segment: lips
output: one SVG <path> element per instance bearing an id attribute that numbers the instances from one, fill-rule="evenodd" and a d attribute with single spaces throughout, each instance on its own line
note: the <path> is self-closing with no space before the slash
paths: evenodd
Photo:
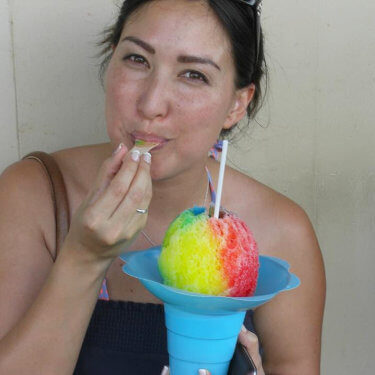
<path id="1" fill-rule="evenodd" d="M 143 133 L 139 132 L 132 132 L 131 135 L 133 139 L 134 142 L 136 139 L 141 140 L 148 142 L 152 142 L 162 144 L 167 142 L 168 140 L 167 138 L 161 137 L 154 134 Z"/>

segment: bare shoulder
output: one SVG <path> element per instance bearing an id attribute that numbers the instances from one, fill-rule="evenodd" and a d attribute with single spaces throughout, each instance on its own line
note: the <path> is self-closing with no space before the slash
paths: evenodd
<path id="1" fill-rule="evenodd" d="M 73 197 L 77 191 L 78 194 L 81 190 L 84 194 L 96 176 L 98 170 L 101 164 L 110 154 L 110 148 L 109 144 L 98 144 L 94 145 L 89 145 L 65 149 L 53 153 L 52 155 L 58 164 L 62 172 L 67 188 L 69 197 Z"/>
<path id="2" fill-rule="evenodd" d="M 2 229 L 0 236 L 13 235 L 20 235 L 20 228 L 22 228 L 22 233 L 27 233 L 31 236 L 40 237 L 40 241 L 46 243 L 49 250 L 52 251 L 53 237 L 47 233 L 54 234 L 53 206 L 49 183 L 46 175 L 40 164 L 32 160 L 22 160 L 11 165 L 3 171 L 0 177 L 0 207 L 1 213 L 0 218 Z"/>
<path id="3" fill-rule="evenodd" d="M 44 171 L 40 164 L 32 160 L 28 159 L 19 161 L 11 165 L 4 170 L 0 177 L 0 191 L 1 203 L 3 207 L 9 205 L 35 206 L 44 212 L 45 207 L 46 205 L 42 202 L 46 201 L 45 197 L 49 190 L 49 185 Z M 24 210 L 23 214 L 28 215 L 28 213 Z"/>
<path id="4" fill-rule="evenodd" d="M 16 162 L 4 170 L 0 177 L 0 217 L 2 228 L 6 227 L 8 233 L 18 233 L 21 226 L 24 233 L 26 229 L 42 238 L 50 252 L 54 255 L 55 231 L 55 221 L 53 204 L 50 185 L 47 175 L 41 164 L 34 160 L 28 159 Z M 80 203 L 81 196 L 85 193 L 85 182 L 89 184 L 90 172 L 94 177 L 97 171 L 96 165 L 103 153 L 103 146 L 95 145 L 62 150 L 52 154 L 61 170 L 68 193 L 68 201 L 70 208 Z M 80 195 L 80 190 L 84 191 Z"/>
<path id="5" fill-rule="evenodd" d="M 230 202 L 230 206 L 242 218 L 247 222 L 259 244 L 259 248 L 261 253 L 296 261 L 307 255 L 320 258 L 320 252 L 319 247 L 315 233 L 311 223 L 304 209 L 290 199 L 256 180 L 242 173 L 230 168 L 226 177 L 229 177 L 231 182 L 229 190 L 229 195 L 225 198 Z"/>
<path id="6" fill-rule="evenodd" d="M 90 166 L 96 163 L 101 163 L 105 157 L 110 156 L 110 152 L 111 148 L 110 144 L 106 143 L 99 144 L 87 145 L 69 148 L 60 150 L 55 152 L 51 154 L 62 168 L 72 167 L 75 168 L 80 168 Z"/>

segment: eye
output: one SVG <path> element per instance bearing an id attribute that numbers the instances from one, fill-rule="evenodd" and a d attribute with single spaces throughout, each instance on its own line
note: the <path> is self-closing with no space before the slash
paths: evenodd
<path id="1" fill-rule="evenodd" d="M 208 83 L 208 81 L 207 77 L 203 74 L 197 71 L 191 70 L 190 70 L 183 73 L 182 76 L 188 79 L 189 80 L 198 82 L 200 81 L 203 83 Z"/>
<path id="2" fill-rule="evenodd" d="M 147 67 L 149 66 L 149 65 L 146 59 L 140 55 L 134 54 L 128 54 L 130 55 L 126 55 L 123 59 L 124 61 L 128 61 L 133 64 L 136 65 L 143 65 Z"/>

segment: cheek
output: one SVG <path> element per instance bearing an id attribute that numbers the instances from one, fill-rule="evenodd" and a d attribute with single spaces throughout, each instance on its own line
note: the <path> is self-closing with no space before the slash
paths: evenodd
<path id="1" fill-rule="evenodd" d="M 114 69 L 109 69 L 107 78 L 106 83 L 106 108 L 108 115 L 113 116 L 120 116 L 121 112 L 128 113 L 128 109 L 132 96 L 132 88 L 129 84 L 125 85 L 121 83 L 126 81 L 126 75 L 118 69 L 112 68 Z"/>
<path id="2" fill-rule="evenodd" d="M 211 147 L 216 140 L 223 126 L 228 114 L 229 100 L 218 95 L 212 95 L 210 92 L 206 93 L 203 91 L 198 93 L 182 95 L 178 99 L 176 106 L 181 121 L 179 121 L 181 134 L 182 132 L 190 141 L 207 148 Z"/>
<path id="3" fill-rule="evenodd" d="M 210 128 L 214 127 L 219 128 L 223 126 L 231 104 L 232 96 L 221 84 L 216 87 L 195 88 L 179 89 L 175 94 L 176 102 L 176 106 L 180 111 L 184 111 L 184 115 L 190 118 L 195 123 L 195 119 L 203 124 L 206 124 Z"/>
<path id="4" fill-rule="evenodd" d="M 122 84 L 122 82 L 127 82 L 124 73 L 109 66 L 106 79 L 106 87 L 105 85 L 106 95 L 105 107 L 107 130 L 108 134 L 113 140 L 113 136 L 117 138 L 122 134 L 125 125 L 132 123 L 132 119 L 134 119 L 135 113 L 135 108 L 134 97 L 135 99 L 134 88 L 129 84 Z"/>

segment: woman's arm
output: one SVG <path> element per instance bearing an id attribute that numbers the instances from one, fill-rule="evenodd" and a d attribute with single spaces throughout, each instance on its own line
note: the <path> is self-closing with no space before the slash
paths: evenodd
<path id="1" fill-rule="evenodd" d="M 148 164 L 144 161 L 136 162 L 123 150 L 104 163 L 95 185 L 74 216 L 71 227 L 57 260 L 53 263 L 46 244 L 50 242 L 49 231 L 53 230 L 54 220 L 52 208 L 44 203 L 49 196 L 48 185 L 43 187 L 41 172 L 37 166 L 31 167 L 30 161 L 18 163 L 5 172 L 0 181 L 0 299 L 2 303 L 0 325 L 0 374 L 69 374 L 73 372 L 83 339 L 106 271 L 115 256 L 129 244 L 145 222 L 145 215 L 136 214 L 135 207 L 148 207 L 151 196 L 151 182 Z"/>
<path id="2" fill-rule="evenodd" d="M 301 279 L 301 284 L 297 289 L 282 293 L 268 303 L 260 307 L 255 311 L 254 320 L 260 342 L 264 350 L 263 363 L 266 374 L 289 375 L 297 374 L 316 375 L 320 373 L 321 336 L 323 315 L 325 300 L 325 275 L 323 261 L 317 240 L 310 222 L 303 210 L 294 204 L 289 202 L 287 209 L 283 206 L 278 216 L 278 235 L 275 242 L 277 248 L 275 256 L 281 257 L 289 262 L 291 266 L 290 271 L 296 274 Z"/>
<path id="3" fill-rule="evenodd" d="M 20 266 L 12 265 L 5 257 L 1 257 L 0 262 L 9 269 L 1 274 L 1 295 L 2 301 L 7 301 L 5 312 L 2 307 L 2 333 L 10 329 L 0 342 L 0 374 L 72 374 L 75 366 L 85 332 L 93 310 L 108 263 L 98 264 L 69 249 L 64 249 L 54 265 L 50 267 L 51 270 L 40 292 L 36 290 L 36 282 L 25 286 L 25 280 L 18 280 L 17 273 L 22 279 L 22 267 L 29 267 L 37 275 L 40 271 L 45 274 L 46 270 L 28 265 L 24 260 L 19 260 Z M 19 305 L 14 303 L 10 295 L 6 300 L 2 297 L 8 294 L 6 287 L 12 283 L 17 284 L 21 282 L 22 288 L 12 287 L 13 291 L 28 299 L 30 294 L 38 294 L 29 308 L 21 302 L 22 310 L 28 309 L 11 328 L 8 322 L 16 320 L 13 314 L 19 315 L 18 311 Z M 29 250 L 34 251 L 35 256 L 39 251 L 47 251 L 41 247 L 38 249 L 28 246 Z"/>

